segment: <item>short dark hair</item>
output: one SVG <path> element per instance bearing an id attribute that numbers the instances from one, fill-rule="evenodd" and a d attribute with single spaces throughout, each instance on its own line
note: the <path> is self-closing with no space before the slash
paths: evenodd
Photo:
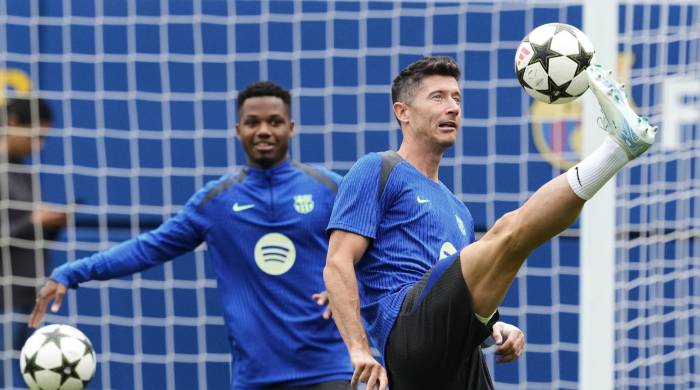
<path id="1" fill-rule="evenodd" d="M 251 84 L 238 94 L 237 101 L 237 109 L 239 114 L 246 99 L 254 97 L 264 97 L 268 96 L 277 97 L 283 101 L 287 108 L 289 117 L 291 117 L 291 97 L 288 91 L 275 83 L 268 81 L 262 81 Z"/>
<path id="2" fill-rule="evenodd" d="M 22 126 L 31 126 L 36 118 L 37 113 L 39 122 L 51 122 L 53 118 L 51 111 L 46 101 L 41 98 L 29 98 L 19 97 L 9 99 L 4 107 L 0 108 L 0 118 L 2 125 L 7 125 L 9 117 L 14 117 L 18 124 Z"/>
<path id="3" fill-rule="evenodd" d="M 422 80 L 428 76 L 434 75 L 453 76 L 458 82 L 461 74 L 459 67 L 452 58 L 444 56 L 426 56 L 404 68 L 393 81 L 392 88 L 392 103 L 399 101 L 406 102 L 410 101 L 414 96 Z"/>

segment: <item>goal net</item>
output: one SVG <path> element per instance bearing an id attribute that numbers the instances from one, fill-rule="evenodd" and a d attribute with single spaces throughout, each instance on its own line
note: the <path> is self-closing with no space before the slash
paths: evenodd
<path id="1" fill-rule="evenodd" d="M 617 197 L 617 222 L 615 296 L 615 381 L 617 389 L 690 389 L 700 385 L 700 363 L 696 353 L 700 335 L 700 257 L 698 235 L 698 170 L 700 114 L 700 8 L 697 3 L 662 5 L 645 2 L 624 4 L 620 9 L 620 49 L 630 64 L 629 83 L 634 101 L 641 111 L 660 124 L 659 143 L 651 154 L 639 160 L 618 176 Z"/>
<path id="2" fill-rule="evenodd" d="M 49 101 L 56 120 L 42 151 L 33 153 L 28 169 L 36 176 L 36 200 L 66 208 L 71 216 L 56 240 L 25 242 L 3 237 L 2 245 L 24 245 L 47 250 L 46 269 L 89 255 L 153 228 L 178 211 L 189 197 L 208 181 L 242 166 L 246 158 L 235 138 L 235 96 L 254 80 L 269 79 L 291 90 L 293 115 L 299 130 L 291 145 L 292 158 L 345 173 L 364 153 L 398 148 L 401 138 L 390 108 L 390 83 L 402 67 L 426 54 L 453 56 L 463 69 L 463 130 L 457 144 L 445 156 L 439 178 L 469 206 L 479 232 L 485 231 L 501 215 L 519 206 L 540 186 L 578 159 L 581 103 L 555 106 L 533 102 L 520 88 L 513 71 L 514 51 L 527 32 L 543 23 L 562 22 L 582 26 L 582 1 L 513 2 L 287 1 L 165 1 L 8 0 L 0 6 L 0 78 L 7 96 L 33 90 Z M 655 383 L 666 378 L 673 384 L 684 384 L 697 361 L 690 352 L 697 335 L 692 296 L 698 293 L 693 265 L 694 243 L 695 123 L 684 127 L 676 152 L 656 152 L 621 175 L 617 208 L 620 222 L 616 367 L 619 383 Z M 203 249 L 132 277 L 86 284 L 68 295 L 60 313 L 47 315 L 47 321 L 74 324 L 91 339 L 99 356 L 94 388 L 226 388 L 230 382 L 228 341 L 214 274 Z M 502 319 L 523 328 L 528 341 L 526 354 L 515 363 L 495 366 L 492 352 L 486 356 L 499 389 L 578 389 L 579 233 L 577 224 L 533 253 L 511 288 L 501 308 Z M 640 1 L 621 4 L 620 49 L 637 60 L 628 64 L 633 99 L 656 123 L 661 119 L 660 86 L 668 74 L 698 77 L 698 7 L 694 5 L 658 5 Z M 27 313 L 4 311 L 0 328 L 0 368 L 6 388 L 21 385 L 12 338 L 27 321 Z M 38 286 L 42 281 L 10 276 L 3 257 L 2 291 L 7 308 L 13 285 Z M 17 168 L 6 160 L 0 162 L 0 172 Z M 672 363 L 672 375 L 656 376 Z M 661 261 L 670 252 L 677 261 Z M 42 256 L 36 258 L 37 267 L 44 267 Z"/>

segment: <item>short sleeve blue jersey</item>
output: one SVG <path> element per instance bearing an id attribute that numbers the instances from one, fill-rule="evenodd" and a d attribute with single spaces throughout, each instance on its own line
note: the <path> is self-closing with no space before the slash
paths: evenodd
<path id="1" fill-rule="evenodd" d="M 70 287 L 89 280 L 103 280 L 134 273 L 176 257 L 206 242 L 224 307 L 224 315 L 229 334 L 233 360 L 232 389 L 259 389 L 273 384 L 294 387 L 339 380 L 349 380 L 352 372 L 348 354 L 333 321 L 322 319 L 322 309 L 311 298 L 312 294 L 325 290 L 322 274 L 327 252 L 326 228 L 340 177 L 327 170 L 284 161 L 281 165 L 265 170 L 247 167 L 237 174 L 229 175 L 210 183 L 191 198 L 181 212 L 153 231 L 121 244 L 105 252 L 61 266 L 54 271 L 51 278 Z"/>
<path id="2" fill-rule="evenodd" d="M 416 283 L 440 260 L 453 254 L 474 240 L 474 229 L 472 217 L 465 205 L 441 183 L 428 179 L 411 164 L 403 160 L 394 151 L 366 155 L 355 164 L 344 178 L 339 190 L 328 227 L 329 232 L 335 229 L 345 230 L 371 239 L 371 243 L 356 267 L 356 271 L 362 295 L 361 312 L 367 326 L 367 332 L 383 353 L 390 332 L 398 314 L 407 291 Z"/>

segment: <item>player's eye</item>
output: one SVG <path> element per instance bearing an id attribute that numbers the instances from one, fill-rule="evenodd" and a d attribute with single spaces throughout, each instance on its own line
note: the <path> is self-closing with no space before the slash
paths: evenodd
<path id="1" fill-rule="evenodd" d="M 269 122 L 270 126 L 277 127 L 281 125 L 282 123 L 282 121 L 278 118 L 273 118 L 269 120 Z"/>
<path id="2" fill-rule="evenodd" d="M 440 102 L 443 100 L 443 96 L 440 94 L 435 94 L 431 96 L 431 98 L 433 101 Z"/>
<path id="3" fill-rule="evenodd" d="M 458 104 L 459 104 L 463 101 L 462 100 L 461 96 L 457 95 L 455 95 L 454 97 L 453 95 L 453 100 Z"/>
<path id="4" fill-rule="evenodd" d="M 245 126 L 250 127 L 256 127 L 259 125 L 259 121 L 256 119 L 249 119 L 244 122 L 244 124 Z"/>

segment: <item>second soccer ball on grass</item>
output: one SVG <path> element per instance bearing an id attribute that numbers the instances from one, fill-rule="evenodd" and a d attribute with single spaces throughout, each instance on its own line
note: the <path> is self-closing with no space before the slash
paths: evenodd
<path id="1" fill-rule="evenodd" d="M 20 356 L 20 370 L 25 381 L 30 389 L 51 390 L 83 390 L 94 376 L 96 365 L 96 358 L 94 350 L 90 341 L 81 331 L 69 325 L 51 324 L 43 327 L 35 331 L 24 344 Z"/>

